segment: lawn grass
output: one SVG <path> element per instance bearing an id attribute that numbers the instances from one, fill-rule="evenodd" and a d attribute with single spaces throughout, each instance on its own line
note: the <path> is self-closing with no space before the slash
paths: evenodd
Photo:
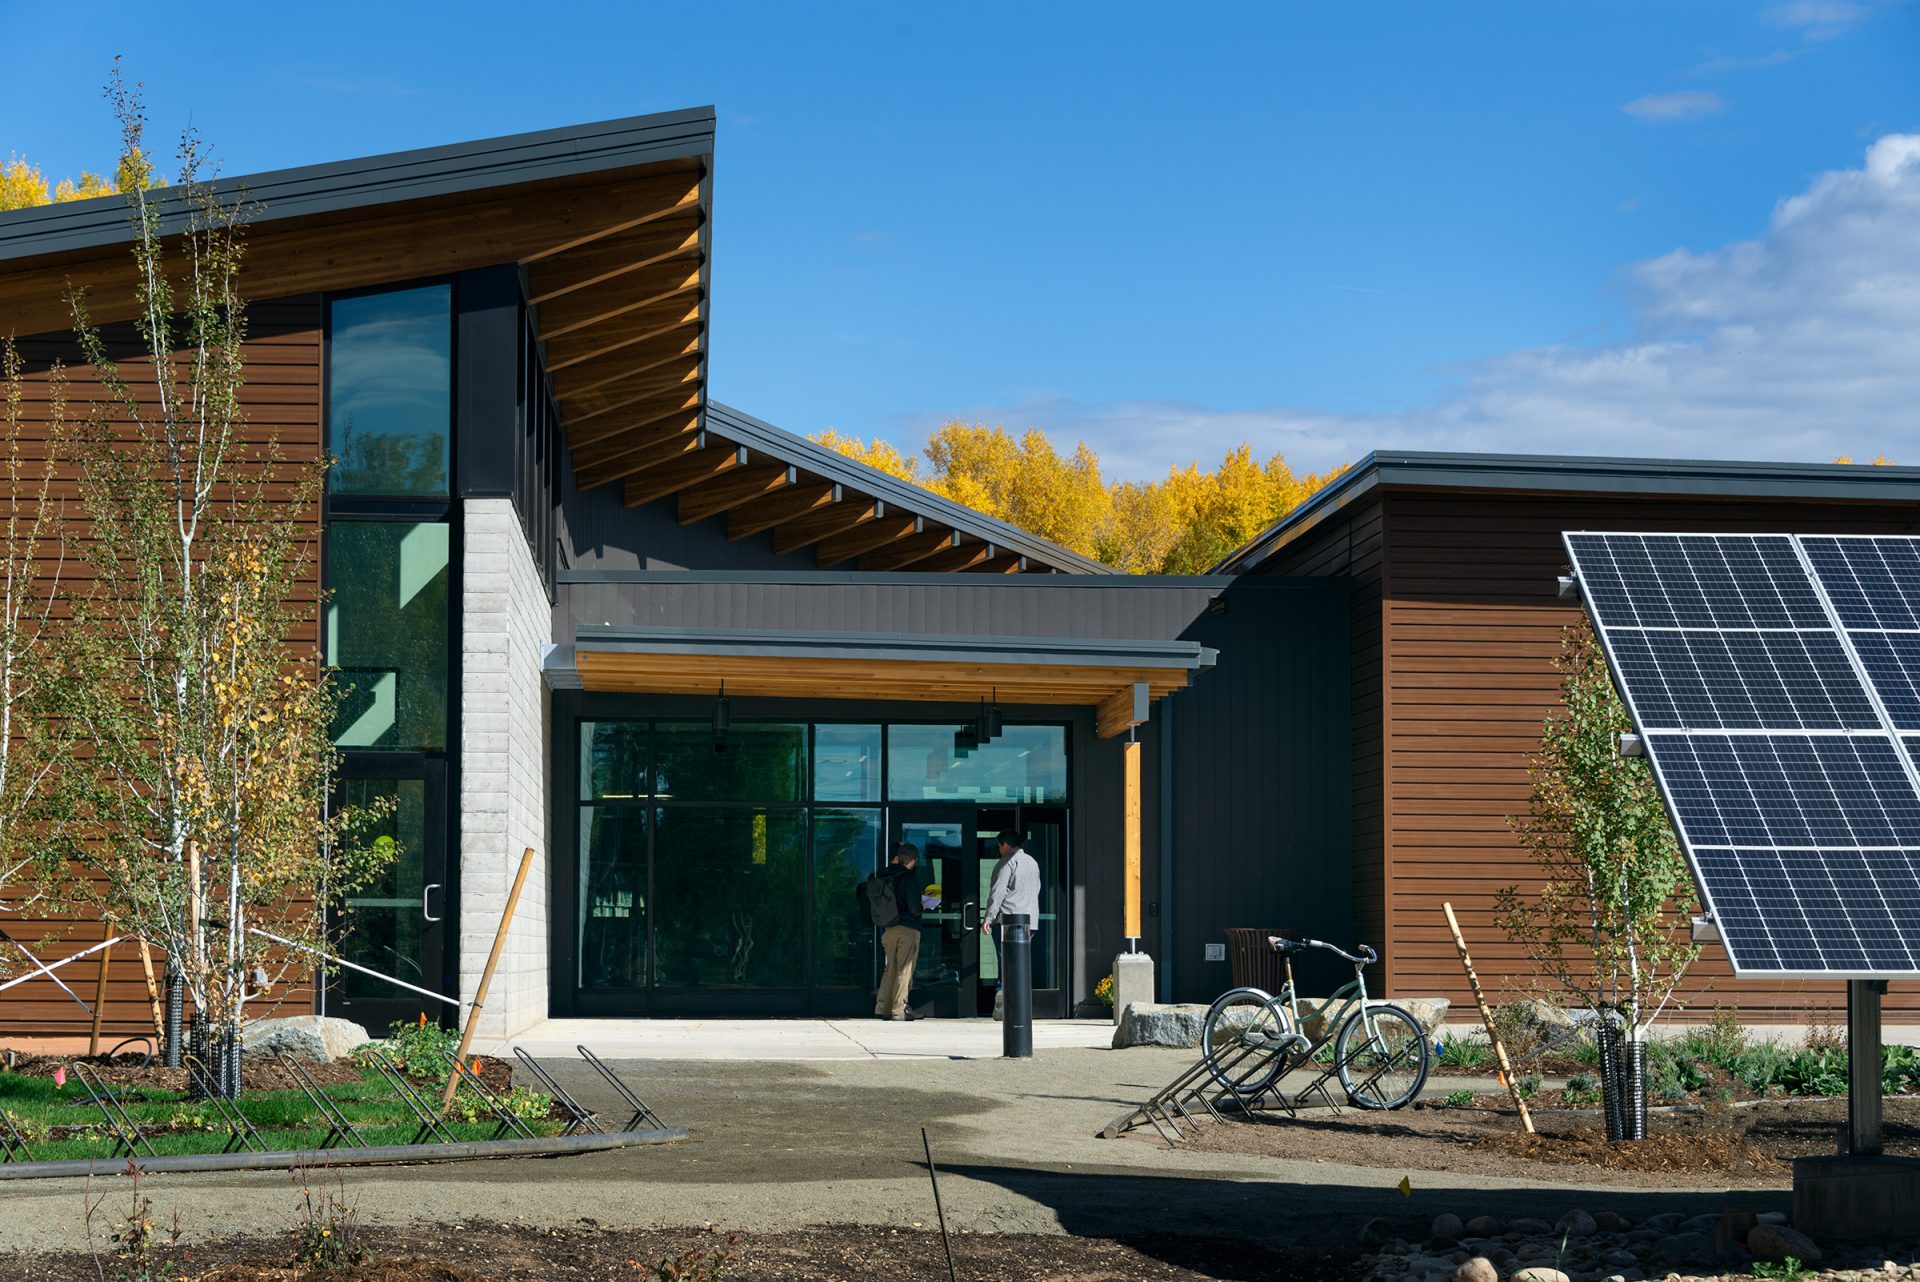
<path id="1" fill-rule="evenodd" d="M 58 1087 L 51 1078 L 0 1071 L 0 1106 L 26 1136 L 34 1160 L 110 1158 L 116 1144 L 101 1114 L 74 1077 Z M 182 1093 L 147 1087 L 118 1088 L 147 1096 L 146 1101 L 121 1100 L 127 1116 L 140 1126 L 169 1129 L 169 1133 L 149 1136 L 154 1151 L 162 1155 L 216 1153 L 226 1145 L 229 1135 L 212 1104 L 193 1101 Z M 374 1069 L 364 1068 L 360 1080 L 320 1088 L 355 1126 L 355 1132 L 368 1146 L 411 1142 L 419 1123 Z M 324 1119 L 301 1091 L 245 1091 L 237 1104 L 270 1150 L 297 1151 L 317 1147 L 327 1130 Z M 475 1122 L 448 1121 L 448 1129 L 460 1141 L 492 1139 L 495 1123 L 491 1119 Z M 526 1123 L 537 1134 L 557 1134 L 558 1125 L 543 1121 Z M 438 1092 L 428 1084 L 419 1087 L 436 1105 Z M 83 1132 L 54 1128 L 87 1127 Z"/>

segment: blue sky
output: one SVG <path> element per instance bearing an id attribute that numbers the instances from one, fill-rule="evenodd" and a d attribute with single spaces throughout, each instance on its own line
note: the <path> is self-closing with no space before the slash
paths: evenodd
<path id="1" fill-rule="evenodd" d="M 233 174 L 711 102 L 718 108 L 711 365 L 714 396 L 801 432 L 833 427 L 917 447 L 930 426 L 957 415 L 1089 439 L 1115 474 L 1141 476 L 1248 440 L 1314 468 L 1381 446 L 1813 459 L 1882 453 L 1920 464 L 1920 4 L 1811 0 L 1758 4 L 1238 6 L 562 5 L 252 7 L 243 21 L 181 22 L 148 5 L 90 24 L 31 22 L 21 0 L 0 0 L 10 47 L 0 98 L 0 145 L 57 175 L 108 163 L 116 139 L 98 87 L 116 51 L 145 85 L 156 134 L 197 124 Z"/>

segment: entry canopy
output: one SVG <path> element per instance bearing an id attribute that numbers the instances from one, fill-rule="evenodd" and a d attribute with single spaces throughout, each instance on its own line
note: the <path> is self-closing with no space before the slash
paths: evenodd
<path id="1" fill-rule="evenodd" d="M 1871 979 L 1920 975 L 1920 596 L 1920 540 L 1909 536 L 1604 534 L 1571 532 L 1564 536 L 1580 589 L 1705 901 L 1736 974 Z"/>
<path id="2" fill-rule="evenodd" d="M 1193 642 L 844 633 L 766 630 L 714 630 L 582 626 L 573 645 L 552 647 L 545 666 L 551 684 L 597 692 L 716 695 L 723 682 L 729 696 L 970 702 L 989 698 L 1001 704 L 1096 706 L 1097 733 L 1110 738 L 1146 721 L 1150 703 L 1184 687 L 1194 672 L 1213 665 L 1218 652 Z"/>

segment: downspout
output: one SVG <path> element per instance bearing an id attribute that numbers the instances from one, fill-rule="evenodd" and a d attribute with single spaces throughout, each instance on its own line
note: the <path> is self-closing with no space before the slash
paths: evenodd
<path id="1" fill-rule="evenodd" d="M 1173 860 L 1175 798 L 1173 785 L 1174 735 L 1174 706 L 1178 698 L 1177 694 L 1163 698 L 1158 710 L 1159 800 L 1159 939 L 1158 1000 L 1164 1003 L 1173 1001 L 1175 962 Z"/>

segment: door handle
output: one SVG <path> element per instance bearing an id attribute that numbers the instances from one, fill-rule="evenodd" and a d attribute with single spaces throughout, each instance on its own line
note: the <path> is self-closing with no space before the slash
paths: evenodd
<path id="1" fill-rule="evenodd" d="M 963 903 L 961 910 L 961 924 L 963 931 L 970 931 L 978 928 L 978 906 L 976 902 L 969 901 Z M 970 911 L 975 914 L 973 921 L 967 920 Z"/>
<path id="2" fill-rule="evenodd" d="M 432 892 L 442 888 L 442 883 L 429 883 L 422 888 L 421 913 L 424 920 L 430 923 L 442 921 L 440 917 L 433 915 L 430 910 L 429 901 Z"/>

